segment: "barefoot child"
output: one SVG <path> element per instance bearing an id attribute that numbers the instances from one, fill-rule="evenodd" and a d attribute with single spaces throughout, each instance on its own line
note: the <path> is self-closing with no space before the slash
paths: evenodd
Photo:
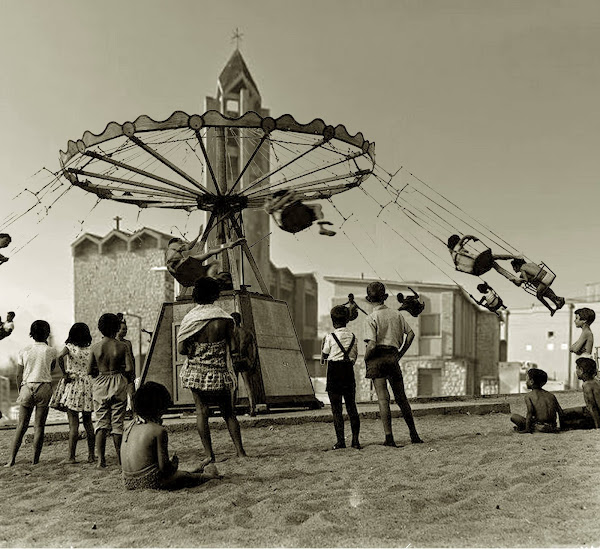
<path id="1" fill-rule="evenodd" d="M 600 429 L 600 382 L 596 379 L 597 371 L 597 364 L 592 358 L 581 357 L 576 360 L 576 372 L 578 379 L 583 380 L 583 392 L 586 406 L 566 409 L 564 411 L 565 420 L 564 425 L 564 429 Z"/>
<path id="2" fill-rule="evenodd" d="M 220 478 L 214 464 L 210 464 L 210 458 L 206 459 L 198 470 L 191 472 L 178 470 L 178 459 L 176 455 L 169 459 L 168 450 L 168 433 L 162 425 L 162 416 L 173 403 L 169 392 L 162 384 L 147 382 L 139 388 L 134 397 L 134 411 L 136 416 L 125 432 L 121 451 L 123 484 L 128 489 L 173 489 L 196 486 L 211 479 Z"/>
<path id="3" fill-rule="evenodd" d="M 561 309 L 565 303 L 565 299 L 556 295 L 550 286 L 553 280 L 546 271 L 540 268 L 540 266 L 532 262 L 527 262 L 521 258 L 514 258 L 511 262 L 514 271 L 520 275 L 517 279 L 511 279 L 518 287 L 526 283 L 530 283 L 536 289 L 536 297 L 550 312 L 553 317 L 557 310 Z M 554 304 L 554 308 L 551 307 L 550 303 Z"/>
<path id="4" fill-rule="evenodd" d="M 377 394 L 380 414 L 384 429 L 385 439 L 384 446 L 397 446 L 393 438 L 390 405 L 390 399 L 387 384 L 390 383 L 396 402 L 399 406 L 410 433 L 411 443 L 422 443 L 415 426 L 411 408 L 405 393 L 402 373 L 399 362 L 411 345 L 414 338 L 414 333 L 408 325 L 400 312 L 390 309 L 384 304 L 388 296 L 383 283 L 379 282 L 374 282 L 368 285 L 366 300 L 374 305 L 373 312 L 366 316 L 365 339 L 367 345 L 365 353 L 366 377 L 372 379 Z"/>
<path id="5" fill-rule="evenodd" d="M 516 414 L 511 415 L 511 420 L 515 425 L 515 431 L 522 433 L 531 433 L 536 432 L 553 433 L 558 432 L 557 423 L 557 415 L 560 421 L 560 427 L 563 428 L 563 411 L 555 396 L 541 387 L 546 384 L 548 377 L 545 371 L 535 368 L 527 370 L 526 387 L 532 391 L 524 396 L 527 409 L 527 413 L 526 417 Z"/>
<path id="6" fill-rule="evenodd" d="M 334 331 L 325 337 L 322 350 L 322 362 L 327 361 L 327 380 L 326 389 L 330 401 L 337 441 L 333 447 L 334 450 L 346 447 L 344 432 L 344 423 L 342 403 L 343 398 L 350 421 L 352 436 L 351 447 L 361 449 L 359 441 L 360 421 L 355 400 L 356 385 L 353 367 L 358 354 L 356 336 L 346 328 L 350 315 L 350 310 L 342 304 L 331 308 L 331 315 Z"/>
<path id="7" fill-rule="evenodd" d="M 92 390 L 96 420 L 96 446 L 98 453 L 98 462 L 97 467 L 106 467 L 105 451 L 107 431 L 111 431 L 117 456 L 118 463 L 120 464 L 120 450 L 123 433 L 124 417 L 127 399 L 127 385 L 133 374 L 133 367 L 129 350 L 125 344 L 115 339 L 121 323 L 118 317 L 111 313 L 104 313 L 98 321 L 98 328 L 104 337 L 101 341 L 92 345 L 87 373 L 93 378 Z"/>
<path id="8" fill-rule="evenodd" d="M 240 426 L 232 406 L 231 392 L 235 383 L 235 376 L 231 363 L 231 356 L 238 354 L 237 341 L 234 332 L 234 322 L 231 316 L 214 302 L 218 299 L 220 291 L 216 280 L 209 277 L 202 277 L 195 282 L 192 299 L 198 304 L 186 314 L 182 320 L 177 336 L 177 348 L 179 353 L 187 356 L 180 373 L 182 386 L 191 390 L 196 408 L 197 418 L 197 429 L 206 455 L 214 462 L 215 456 L 213 451 L 209 423 L 209 405 L 218 406 L 228 429 L 238 457 L 246 457 L 242 442 Z"/>
<path id="9" fill-rule="evenodd" d="M 478 301 L 473 295 L 469 294 L 474 301 L 485 308 L 499 316 L 499 311 L 505 310 L 506 308 L 503 301 L 494 289 L 485 282 L 477 285 L 478 291 L 484 295 Z"/>
<path id="10" fill-rule="evenodd" d="M 59 353 L 57 361 L 63 373 L 50 402 L 50 406 L 67 413 L 69 424 L 69 439 L 68 446 L 69 452 L 68 463 L 76 463 L 76 448 L 79 435 L 79 415 L 81 412 L 88 448 L 88 463 L 95 462 L 95 445 L 94 430 L 92 422 L 93 401 L 92 394 L 92 381 L 87 372 L 90 355 L 90 346 L 92 339 L 89 328 L 86 323 L 75 323 L 71 328 L 63 350 Z"/>
<path id="11" fill-rule="evenodd" d="M 120 312 L 116 314 L 120 321 L 120 328 L 115 339 L 124 343 L 128 348 L 133 368 L 134 375 L 131 376 L 131 380 L 135 379 L 135 358 L 133 352 L 132 342 L 124 336 L 127 336 L 128 329 L 124 314 Z M 135 391 L 135 385 L 133 381 L 129 381 L 127 389 L 127 394 L 126 419 L 132 419 L 133 398 Z"/>
<path id="12" fill-rule="evenodd" d="M 582 332 L 578 340 L 571 346 L 570 351 L 571 352 L 580 357 L 593 359 L 592 355 L 594 347 L 594 337 L 590 327 L 590 325 L 594 322 L 596 314 L 592 309 L 585 307 L 578 309 L 574 311 L 575 317 L 574 323 L 577 328 L 581 328 Z"/>
<path id="13" fill-rule="evenodd" d="M 48 346 L 47 341 L 50 334 L 50 327 L 47 321 L 37 320 L 31 324 L 30 336 L 35 342 L 19 351 L 17 367 L 17 386 L 21 388 L 17 402 L 19 406 L 19 422 L 15 433 L 10 460 L 6 465 L 8 467 L 13 466 L 24 436 L 28 428 L 32 413 L 35 407 L 34 440 L 34 451 L 33 464 L 38 464 L 43 444 L 45 425 L 48 413 L 48 407 L 52 393 L 51 383 L 52 379 L 51 372 L 55 366 L 57 354 L 56 350 Z"/>

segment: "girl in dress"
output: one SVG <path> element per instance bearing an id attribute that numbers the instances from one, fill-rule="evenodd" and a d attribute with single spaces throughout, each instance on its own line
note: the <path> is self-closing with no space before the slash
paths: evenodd
<path id="1" fill-rule="evenodd" d="M 86 323 L 75 323 L 71 328 L 63 349 L 58 356 L 58 363 L 63 373 L 50 402 L 50 406 L 67 413 L 69 424 L 69 452 L 68 463 L 76 463 L 76 448 L 79 432 L 79 414 L 81 411 L 88 447 L 88 462 L 95 462 L 95 439 L 92 418 L 93 405 L 91 377 L 87 374 L 90 351 L 89 347 L 92 340 L 89 328 Z"/>

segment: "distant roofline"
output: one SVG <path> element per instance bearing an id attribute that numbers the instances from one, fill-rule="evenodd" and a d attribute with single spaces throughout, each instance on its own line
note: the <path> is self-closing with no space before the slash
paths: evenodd
<path id="1" fill-rule="evenodd" d="M 408 281 L 388 280 L 376 278 L 372 278 L 348 277 L 331 275 L 329 276 L 324 276 L 323 279 L 328 282 L 362 283 L 367 284 L 378 281 L 386 285 L 417 286 L 424 288 L 440 288 L 456 290 L 461 290 L 460 286 L 456 284 L 441 283 L 417 281 Z"/>
<path id="2" fill-rule="evenodd" d="M 156 237 L 161 237 L 168 240 L 174 237 L 173 235 L 148 227 L 144 227 L 132 233 L 127 232 L 120 229 L 113 229 L 103 236 L 96 235 L 91 233 L 85 233 L 78 237 L 71 245 L 72 249 L 76 247 L 85 240 L 91 240 L 98 244 L 104 242 L 112 236 L 116 235 L 128 241 L 133 240 L 146 233 Z"/>

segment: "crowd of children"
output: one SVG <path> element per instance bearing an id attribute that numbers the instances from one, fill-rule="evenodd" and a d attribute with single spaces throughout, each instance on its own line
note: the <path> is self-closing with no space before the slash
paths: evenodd
<path id="1" fill-rule="evenodd" d="M 106 437 L 111 434 L 125 488 L 176 488 L 195 485 L 220 477 L 214 465 L 215 459 L 208 422 L 209 406 L 218 406 L 226 423 L 239 457 L 245 457 L 240 428 L 233 406 L 233 394 L 238 375 L 255 370 L 258 357 L 256 343 L 251 332 L 243 328 L 239 313 L 228 314 L 215 303 L 219 295 L 219 284 L 211 277 L 202 277 L 195 282 L 193 296 L 196 306 L 183 317 L 177 337 L 177 351 L 187 357 L 180 374 L 183 386 L 191 390 L 197 410 L 197 427 L 206 458 L 196 470 L 179 471 L 177 456 L 169 457 L 167 432 L 162 425 L 162 416 L 173 403 L 168 390 L 160 384 L 148 382 L 133 391 L 134 360 L 131 342 L 126 339 L 126 324 L 122 315 L 106 313 L 99 318 L 98 328 L 103 337 L 93 345 L 89 326 L 75 322 L 60 353 L 48 345 L 50 326 L 44 319 L 34 321 L 29 332 L 33 342 L 18 353 L 17 371 L 19 418 L 7 467 L 12 467 L 35 409 L 33 464 L 39 463 L 49 405 L 66 412 L 69 423 L 68 463 L 75 463 L 80 416 L 86 432 L 89 462 L 96 462 L 99 468 L 106 467 Z M 386 445 L 397 447 L 392 430 L 389 386 L 407 424 L 412 444 L 421 442 L 405 392 L 400 361 L 414 340 L 414 334 L 401 312 L 385 305 L 388 295 L 382 282 L 373 282 L 366 287 L 366 300 L 374 306 L 372 312 L 365 315 L 365 377 L 371 379 L 376 392 Z M 534 367 L 527 372 L 526 416 L 515 414 L 510 418 L 519 433 L 548 432 L 580 428 L 600 428 L 600 383 L 597 379 L 597 365 L 592 357 L 593 337 L 590 326 L 595 320 L 595 312 L 585 307 L 575 311 L 575 325 L 583 331 L 570 350 L 577 355 L 576 374 L 583 383 L 584 407 L 562 409 L 555 396 L 544 389 L 548 374 Z M 360 419 L 356 403 L 356 383 L 354 367 L 358 354 L 358 337 L 346 326 L 360 311 L 352 296 L 347 304 L 335 306 L 331 311 L 333 329 L 323 340 L 322 361 L 327 364 L 327 386 L 336 438 L 333 450 L 345 449 L 343 402 L 350 420 L 352 448 L 360 450 Z M 128 393 L 133 403 L 133 420 L 124 428 Z M 57 364 L 63 374 L 53 393 L 51 372 Z M 254 410 L 250 380 L 244 377 L 253 414 Z M 415 295 L 415 313 L 421 312 L 419 297 Z M 95 428 L 92 423 L 92 411 L 95 415 Z"/>

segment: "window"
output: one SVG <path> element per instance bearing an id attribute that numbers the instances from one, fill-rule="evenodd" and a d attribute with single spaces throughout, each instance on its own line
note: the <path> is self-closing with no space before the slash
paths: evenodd
<path id="1" fill-rule="evenodd" d="M 238 101 L 230 99 L 226 101 L 226 110 L 230 112 L 237 113 L 239 113 L 239 105 Z"/>
<path id="2" fill-rule="evenodd" d="M 554 337 L 554 331 L 548 331 L 547 334 L 547 338 L 550 339 Z"/>
<path id="3" fill-rule="evenodd" d="M 525 350 L 528 351 L 532 351 L 532 345 L 530 344 L 526 344 L 525 346 Z"/>
<path id="4" fill-rule="evenodd" d="M 547 350 L 552 351 L 553 351 L 555 347 L 554 343 L 548 343 L 547 346 Z"/>
<path id="5" fill-rule="evenodd" d="M 562 349 L 560 350 L 567 350 L 568 348 L 568 344 L 564 343 L 562 343 L 560 348 Z"/>
<path id="6" fill-rule="evenodd" d="M 425 337 L 433 337 L 441 335 L 440 326 L 440 314 L 421 314 L 419 318 L 420 318 L 420 336 Z"/>

